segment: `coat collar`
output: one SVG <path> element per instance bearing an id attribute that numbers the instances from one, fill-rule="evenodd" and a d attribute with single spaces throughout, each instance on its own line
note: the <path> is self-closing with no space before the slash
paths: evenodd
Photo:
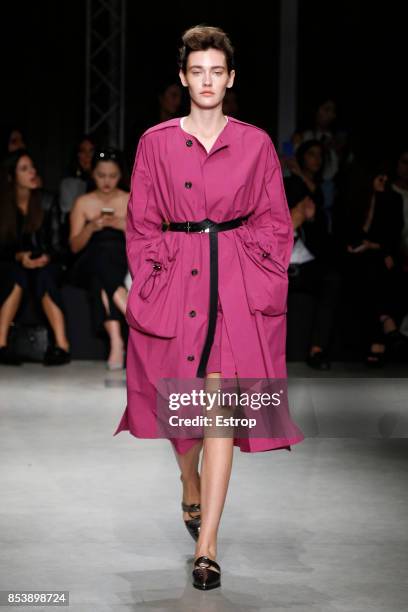
<path id="1" fill-rule="evenodd" d="M 221 132 L 208 155 L 211 155 L 217 151 L 226 147 L 230 146 L 233 141 L 235 133 L 233 122 L 228 115 L 228 121 Z M 197 138 L 192 135 L 189 135 L 181 126 L 181 117 L 171 120 L 175 126 L 177 126 L 182 137 L 185 142 L 189 140 L 193 140 L 193 142 L 199 142 Z"/>

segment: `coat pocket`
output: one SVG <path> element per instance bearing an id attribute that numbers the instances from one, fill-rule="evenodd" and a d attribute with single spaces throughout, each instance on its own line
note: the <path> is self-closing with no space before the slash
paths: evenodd
<path id="1" fill-rule="evenodd" d="M 178 305 L 181 287 L 177 280 L 177 259 L 178 247 L 171 252 L 167 244 L 163 244 L 160 248 L 146 250 L 142 259 L 141 269 L 136 272 L 128 297 L 126 313 L 126 320 L 131 327 L 148 334 L 165 338 L 174 338 L 177 334 L 177 323 L 179 311 Z"/>
<path id="2" fill-rule="evenodd" d="M 238 248 L 241 267 L 248 303 L 251 313 L 259 311 L 268 316 L 277 316 L 287 312 L 288 277 L 286 268 L 276 255 L 276 246 L 273 240 L 268 240 L 263 237 L 255 237 L 255 232 L 246 231 L 238 235 Z"/>

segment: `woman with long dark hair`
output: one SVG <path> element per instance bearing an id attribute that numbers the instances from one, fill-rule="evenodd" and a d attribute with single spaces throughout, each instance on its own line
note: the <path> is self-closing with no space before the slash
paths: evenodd
<path id="1" fill-rule="evenodd" d="M 55 345 L 49 346 L 44 358 L 44 365 L 58 365 L 70 362 L 69 342 L 66 336 L 64 312 L 58 285 L 59 281 L 58 248 L 58 228 L 54 224 L 56 219 L 55 210 L 48 194 L 38 188 L 38 178 L 36 169 L 31 156 L 24 148 L 10 154 L 3 164 L 0 200 L 0 267 L 1 271 L 0 292 L 0 363 L 18 365 L 19 359 L 12 355 L 7 345 L 9 329 L 25 295 L 31 291 L 42 308 L 54 333 Z"/>

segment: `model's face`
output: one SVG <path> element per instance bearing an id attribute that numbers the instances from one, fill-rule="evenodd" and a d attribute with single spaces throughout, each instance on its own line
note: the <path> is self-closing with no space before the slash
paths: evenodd
<path id="1" fill-rule="evenodd" d="M 159 97 L 160 104 L 163 110 L 168 113 L 174 115 L 177 113 L 180 107 L 182 99 L 182 93 L 181 89 L 179 85 L 175 83 L 167 87 L 165 91 Z"/>
<path id="2" fill-rule="evenodd" d="M 121 173 L 117 164 L 112 161 L 99 161 L 93 172 L 93 178 L 98 190 L 105 194 L 109 194 L 115 190 L 121 177 Z"/>
<path id="3" fill-rule="evenodd" d="M 80 143 L 78 151 L 78 161 L 82 169 L 87 172 L 90 172 L 91 168 L 92 157 L 94 152 L 94 147 L 93 143 L 88 140 L 85 140 Z"/>
<path id="4" fill-rule="evenodd" d="M 406 181 L 408 181 L 408 152 L 404 152 L 400 157 L 398 161 L 397 168 L 397 175 L 399 179 Z"/>
<path id="5" fill-rule="evenodd" d="M 304 155 L 304 168 L 313 174 L 315 174 L 319 172 L 322 166 L 323 159 L 322 158 L 322 151 L 320 146 L 313 146 L 308 149 Z"/>
<path id="6" fill-rule="evenodd" d="M 192 104 L 204 109 L 210 109 L 221 105 L 227 89 L 233 86 L 235 71 L 228 72 L 225 54 L 221 50 L 211 48 L 204 51 L 194 51 L 189 54 L 187 63 L 186 74 L 181 69 L 179 75 L 183 86 L 188 87 Z"/>
<path id="7" fill-rule="evenodd" d="M 35 167 L 30 157 L 24 154 L 19 160 L 17 164 L 16 169 L 15 180 L 17 187 L 28 189 L 36 189 L 38 185 L 37 176 L 37 172 Z"/>

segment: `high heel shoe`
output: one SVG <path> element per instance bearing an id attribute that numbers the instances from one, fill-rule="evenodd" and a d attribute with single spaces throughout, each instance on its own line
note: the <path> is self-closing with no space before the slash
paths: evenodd
<path id="1" fill-rule="evenodd" d="M 184 520 L 184 522 L 188 531 L 195 541 L 197 541 L 199 536 L 201 524 L 201 515 L 196 516 L 192 516 L 192 513 L 200 512 L 201 508 L 200 503 L 196 503 L 188 504 L 182 501 L 181 505 L 184 512 L 186 512 L 190 515 L 190 519 Z M 182 474 L 180 478 L 182 482 L 183 480 Z"/>
<path id="2" fill-rule="evenodd" d="M 193 586 L 198 589 L 207 590 L 221 586 L 221 569 L 218 563 L 206 556 L 199 556 L 194 562 L 194 568 L 192 572 L 193 580 Z"/>

